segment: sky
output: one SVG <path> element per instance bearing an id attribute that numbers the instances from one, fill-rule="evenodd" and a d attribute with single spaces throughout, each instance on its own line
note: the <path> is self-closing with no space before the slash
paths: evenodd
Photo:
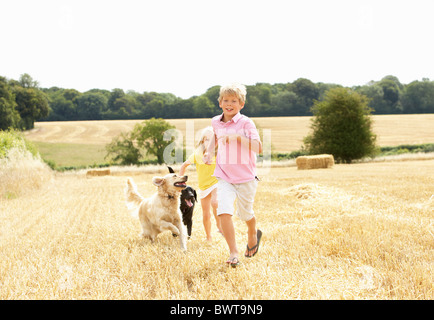
<path id="1" fill-rule="evenodd" d="M 307 78 L 314 82 L 334 83 L 346 86 L 363 85 L 372 80 L 377 81 L 387 75 L 394 75 L 404 84 L 425 78 L 434 79 L 434 47 L 432 43 L 434 1 L 430 0 L 361 0 L 217 0 L 102 0 L 2 0 L 0 4 L 0 76 L 18 80 L 21 74 L 27 73 L 43 87 L 73 88 L 83 92 L 94 88 L 110 90 L 117 88 L 141 93 L 145 91 L 168 92 L 184 99 L 205 93 L 209 87 L 235 82 L 251 85 L 261 82 L 273 84 L 292 82 L 299 78 Z"/>

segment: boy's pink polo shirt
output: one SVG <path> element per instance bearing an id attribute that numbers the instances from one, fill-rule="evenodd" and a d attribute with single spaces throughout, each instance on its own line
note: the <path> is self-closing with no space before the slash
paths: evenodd
<path id="1" fill-rule="evenodd" d="M 225 145 L 219 140 L 218 143 L 218 150 L 216 160 L 216 167 L 214 172 L 214 176 L 222 179 L 230 183 L 236 184 L 250 181 L 255 179 L 256 173 L 256 153 L 250 150 L 236 141 L 232 141 Z M 212 126 L 217 137 L 218 140 L 222 135 L 233 134 L 238 134 L 253 140 L 261 140 L 255 125 L 252 120 L 238 112 L 230 121 L 225 123 L 221 121 L 223 114 L 216 116 L 212 118 Z"/>

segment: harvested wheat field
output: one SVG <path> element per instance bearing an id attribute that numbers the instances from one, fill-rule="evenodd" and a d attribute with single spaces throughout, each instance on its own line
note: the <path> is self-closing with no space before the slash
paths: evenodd
<path id="1" fill-rule="evenodd" d="M 165 169 L 112 168 L 108 176 L 86 177 L 86 171 L 58 174 L 39 188 L 12 199 L 0 199 L 0 299 L 434 299 L 434 160 L 335 165 L 332 169 L 298 170 L 294 167 L 263 169 L 258 170 L 261 180 L 256 197 L 255 208 L 259 228 L 264 231 L 259 252 L 253 259 L 241 258 L 242 264 L 236 268 L 227 267 L 224 263 L 228 255 L 226 243 L 213 225 L 213 243 L 206 243 L 202 223 L 200 205 L 196 206 L 192 239 L 188 241 L 188 253 L 181 253 L 178 241 L 168 232 L 159 235 L 154 243 L 139 238 L 139 222 L 130 216 L 125 206 L 123 192 L 127 176 L 132 176 L 143 196 L 149 195 L 156 190 L 150 181 L 160 171 L 165 174 Z M 246 242 L 246 225 L 234 216 L 238 247 L 243 253 Z M 196 171 L 189 171 L 189 185 L 197 187 Z"/>

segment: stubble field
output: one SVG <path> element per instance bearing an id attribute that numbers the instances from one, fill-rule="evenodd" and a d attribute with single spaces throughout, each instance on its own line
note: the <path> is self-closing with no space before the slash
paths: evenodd
<path id="1" fill-rule="evenodd" d="M 125 206 L 123 192 L 126 176 L 133 176 L 142 195 L 147 196 L 156 190 L 150 182 L 153 176 L 166 173 L 164 168 L 148 172 L 126 168 L 112 171 L 112 176 L 86 178 L 84 171 L 56 174 L 39 189 L 14 199 L 0 201 L 0 299 L 433 299 L 434 249 L 434 160 L 414 161 L 337 165 L 332 169 L 299 171 L 295 167 L 259 169 L 261 180 L 254 204 L 259 226 L 264 234 L 258 254 L 252 259 L 242 258 L 242 265 L 233 270 L 224 263 L 228 255 L 226 243 L 213 225 L 213 244 L 206 241 L 202 224 L 200 204 L 195 210 L 192 240 L 188 240 L 188 253 L 181 253 L 177 240 L 168 232 L 161 234 L 154 243 L 139 238 L 139 222 L 129 215 Z M 246 243 L 246 225 L 234 217 L 238 247 L 243 253 Z M 189 185 L 197 186 L 196 171 L 189 171 Z"/>
<path id="2" fill-rule="evenodd" d="M 224 265 L 228 255 L 226 242 L 213 225 L 213 243 L 206 242 L 200 203 L 195 209 L 192 239 L 188 241 L 188 253 L 181 253 L 178 241 L 168 232 L 161 234 L 154 243 L 139 237 L 139 222 L 130 216 L 125 205 L 123 193 L 127 176 L 133 177 L 142 195 L 149 196 L 156 190 L 151 181 L 153 176 L 166 174 L 165 166 L 112 168 L 110 176 L 86 178 L 85 170 L 57 174 L 33 160 L 23 159 L 19 165 L 0 163 L 0 186 L 7 181 L 14 192 L 10 197 L 0 197 L 0 299 L 414 299 L 425 300 L 434 299 L 434 160 L 402 161 L 336 165 L 331 169 L 299 170 L 295 167 L 258 168 L 260 179 L 254 205 L 259 228 L 264 232 L 259 252 L 253 259 L 241 258 L 242 264 L 234 269 Z M 419 124 L 421 138 L 406 135 L 404 141 L 396 133 L 395 140 L 404 143 L 425 143 L 432 129 L 429 125 Z M 245 224 L 234 216 L 238 248 L 243 253 L 247 241 Z M 190 185 L 197 188 L 197 173 L 192 169 L 187 172 Z M 387 132 L 398 131 L 396 122 Z M 13 175 L 14 170 L 23 175 Z M 407 125 L 398 123 L 401 129 Z"/>

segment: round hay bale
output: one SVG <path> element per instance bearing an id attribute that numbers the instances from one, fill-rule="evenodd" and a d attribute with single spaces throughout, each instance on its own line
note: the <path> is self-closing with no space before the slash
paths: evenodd
<path id="1" fill-rule="evenodd" d="M 329 168 L 333 167 L 334 163 L 334 159 L 333 155 L 325 154 L 320 154 L 322 155 L 306 156 L 300 156 L 296 158 L 296 163 L 298 170 L 312 169 L 325 168 Z"/>

